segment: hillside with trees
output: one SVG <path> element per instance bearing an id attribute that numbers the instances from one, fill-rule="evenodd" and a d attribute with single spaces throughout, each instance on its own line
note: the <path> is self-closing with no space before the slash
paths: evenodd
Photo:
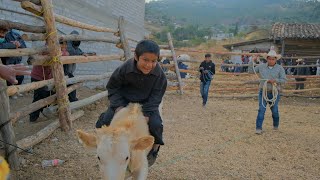
<path id="1" fill-rule="evenodd" d="M 256 30 L 268 30 L 274 22 L 293 22 L 297 23 L 301 22 L 308 23 L 320 23 L 320 1 L 316 0 L 226 0 L 161 0 L 159 1 L 152 1 L 146 4 L 146 22 L 153 25 L 160 26 L 161 30 L 157 32 L 153 32 L 154 38 L 159 41 L 165 41 L 166 37 L 166 32 L 171 32 L 180 45 L 189 45 L 182 42 L 192 41 L 192 44 L 196 44 L 211 37 L 214 33 L 233 33 L 234 35 L 239 37 Z"/>

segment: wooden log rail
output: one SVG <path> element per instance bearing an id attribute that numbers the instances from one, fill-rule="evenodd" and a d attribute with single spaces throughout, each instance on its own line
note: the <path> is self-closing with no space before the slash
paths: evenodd
<path id="1" fill-rule="evenodd" d="M 48 51 L 49 50 L 45 47 L 41 48 L 27 48 L 19 49 L 21 48 L 15 49 L 0 49 L 0 57 L 11 57 L 28 56 L 38 54 L 40 54 Z"/>
<path id="2" fill-rule="evenodd" d="M 10 108 L 9 99 L 6 93 L 7 85 L 6 81 L 0 78 L 0 123 L 2 127 L 0 129 L 2 140 L 6 142 L 4 145 L 5 157 L 10 165 L 10 168 L 14 170 L 18 169 L 20 163 L 19 163 L 17 154 L 16 149 L 15 147 L 8 144 L 6 143 L 9 143 L 13 145 L 16 145 L 15 135 L 14 130 L 12 126 L 12 123 L 10 123 L 9 118 Z M 0 60 L 0 65 L 2 65 L 2 63 Z M 0 173 L 2 173 L 2 169 L 1 168 Z"/>
<path id="3" fill-rule="evenodd" d="M 251 66 L 253 65 L 245 64 L 229 64 L 215 63 L 216 65 L 220 65 L 224 67 L 246 67 Z M 281 67 L 287 68 L 292 67 L 290 68 L 294 68 L 309 67 L 319 67 L 320 65 L 320 64 L 318 65 L 314 64 L 316 65 L 289 65 L 283 66 Z M 257 66 L 260 64 L 255 64 L 255 66 Z"/>
<path id="4" fill-rule="evenodd" d="M 208 91 L 211 92 L 236 92 L 253 91 L 257 91 L 260 89 L 257 87 L 255 88 L 212 88 Z M 285 89 L 281 91 L 285 93 L 294 92 L 307 92 L 316 91 L 320 92 L 320 88 L 309 88 L 311 89 L 307 89 L 291 90 L 287 90 Z M 196 90 L 197 92 L 198 88 L 196 87 L 192 87 L 186 86 L 182 89 L 187 90 Z M 176 86 L 168 86 L 167 91 L 176 90 L 180 89 Z"/>
<path id="5" fill-rule="evenodd" d="M 282 57 L 282 59 L 319 59 L 320 57 L 320 56 L 298 56 L 300 57 L 297 56 L 295 57 Z"/>
<path id="6" fill-rule="evenodd" d="M 200 53 L 205 53 L 203 54 L 209 53 L 219 55 L 246 55 L 250 56 L 255 55 L 263 56 L 267 54 L 265 53 L 244 53 L 232 52 L 216 51 L 210 51 L 196 50 L 192 50 L 176 49 L 176 51 L 180 52 L 184 52 L 193 53 L 191 52 Z"/>
<path id="7" fill-rule="evenodd" d="M 54 78 L 54 83 L 56 88 L 57 102 L 59 106 L 59 119 L 62 129 L 67 132 L 71 130 L 71 123 L 70 119 L 71 113 L 68 107 L 69 103 L 66 84 L 65 83 L 63 67 L 61 63 L 59 63 L 60 60 L 61 50 L 60 46 L 58 42 L 57 31 L 54 13 L 53 8 L 52 0 L 40 0 L 42 7 L 43 11 L 39 15 L 43 16 L 45 24 L 47 37 L 46 39 L 46 43 L 48 47 L 49 51 L 49 56 L 55 60 L 51 65 L 52 70 L 52 74 Z M 26 2 L 28 1 L 23 1 Z"/>
<path id="8" fill-rule="evenodd" d="M 15 29 L 27 32 L 38 33 L 45 33 L 46 31 L 44 26 L 37 26 L 27 25 L 22 23 L 7 21 L 9 20 L 4 20 L 0 19 L 0 28 L 13 29 Z"/>
<path id="9" fill-rule="evenodd" d="M 218 81 L 214 80 L 210 82 L 213 84 L 224 85 L 243 85 L 241 86 L 246 85 L 257 85 L 261 82 L 259 81 Z M 305 84 L 311 84 L 320 83 L 320 81 L 302 81 L 304 82 L 298 81 L 289 81 L 291 82 L 286 82 L 284 85 L 284 86 L 288 85 L 304 83 Z M 182 82 L 188 84 L 193 84 L 195 83 L 193 79 L 193 81 L 189 81 L 185 80 Z"/>
<path id="10" fill-rule="evenodd" d="M 62 64 L 83 63 L 93 62 L 102 61 L 115 60 L 119 60 L 124 56 L 122 55 L 100 55 L 96 56 L 62 56 L 61 55 L 60 60 Z M 50 56 L 35 55 L 37 56 L 33 56 L 31 61 L 32 65 L 38 65 L 49 66 L 48 61 L 52 60 Z"/>
<path id="11" fill-rule="evenodd" d="M 174 51 L 173 41 L 170 33 L 168 31 L 167 36 L 168 40 L 170 49 L 171 49 L 172 56 L 174 63 L 175 67 L 175 71 L 177 75 L 177 79 L 179 83 L 180 96 L 181 95 L 183 94 L 182 83 L 181 77 L 180 75 L 180 71 L 178 67 L 178 63 L 176 58 L 175 49 Z"/>
<path id="12" fill-rule="evenodd" d="M 104 42 L 116 44 L 120 43 L 120 39 L 115 38 L 111 38 L 100 36 L 89 36 L 81 35 L 72 34 L 68 35 L 58 35 L 59 40 L 64 41 L 89 41 Z M 44 34 L 23 34 L 22 37 L 23 40 L 28 41 L 44 41 L 46 37 L 46 35 Z"/>
<path id="13" fill-rule="evenodd" d="M 17 93 L 21 93 L 33 90 L 38 89 L 42 87 L 47 86 L 46 90 L 52 90 L 54 86 L 53 81 L 53 79 L 49 79 L 51 80 L 47 80 L 29 83 L 27 84 L 17 85 L 13 85 L 8 87 L 7 92 L 8 96 L 11 96 Z M 66 78 L 66 81 L 67 85 L 87 81 L 95 81 L 105 79 L 110 77 L 112 73 L 104 73 L 106 74 L 96 75 L 92 75 L 78 76 L 71 78 Z"/>
<path id="14" fill-rule="evenodd" d="M 160 45 L 158 46 L 162 49 L 170 49 L 169 45 Z"/>
<path id="15" fill-rule="evenodd" d="M 122 16 L 120 16 L 118 21 L 118 25 L 119 33 L 121 44 L 121 48 L 123 49 L 124 53 L 125 60 L 129 60 L 132 56 L 130 48 L 125 34 L 124 23 L 124 17 Z"/>
<path id="16" fill-rule="evenodd" d="M 315 79 L 320 79 L 320 76 L 316 75 L 288 75 L 285 77 L 290 78 L 300 78 Z"/>
<path id="17" fill-rule="evenodd" d="M 66 17 L 60 15 L 54 14 L 54 17 L 56 21 L 67 25 L 80 28 L 98 32 L 105 32 L 116 33 L 119 31 L 109 28 L 96 26 L 80 22 L 76 21 Z M 26 10 L 34 14 L 39 16 L 43 14 L 43 10 L 42 7 L 32 3 L 32 2 L 27 1 L 23 1 L 22 3 L 21 1 L 21 7 Z"/>
<path id="18" fill-rule="evenodd" d="M 51 123 L 47 126 L 39 131 L 35 134 L 22 139 L 18 141 L 17 142 L 17 146 L 18 146 L 23 149 L 27 149 L 30 148 L 39 143 L 51 135 L 56 129 L 60 127 L 59 121 L 57 118 L 55 121 Z M 71 114 L 70 118 L 71 122 L 76 121 L 74 120 L 78 119 L 84 115 L 84 111 L 81 110 Z M 21 152 L 21 150 L 18 150 L 18 152 Z"/>
<path id="19" fill-rule="evenodd" d="M 66 79 L 66 83 L 67 85 L 72 84 L 78 83 L 86 81 L 96 81 L 108 78 L 110 78 L 112 74 L 112 72 L 108 73 L 107 73 L 99 75 L 89 75 L 77 76 L 72 78 L 68 78 Z M 54 84 L 52 83 L 48 84 L 47 83 L 47 88 L 45 89 L 49 90 L 52 90 L 54 88 Z"/>
<path id="20" fill-rule="evenodd" d="M 11 113 L 9 117 L 10 121 L 14 124 L 15 122 L 21 118 L 26 116 L 31 113 L 37 110 L 50 104 L 51 104 L 56 101 L 57 97 L 57 95 L 55 94 L 53 95 L 35 102 L 30 104 L 30 105 L 24 107 L 15 112 Z M 73 91 L 81 86 L 81 84 L 80 83 L 71 86 L 67 88 L 67 93 L 69 93 Z"/>
<path id="21" fill-rule="evenodd" d="M 108 91 L 104 91 L 100 93 L 99 93 L 87 98 L 70 103 L 70 109 L 73 110 L 86 106 L 93 103 L 98 100 L 107 96 L 108 96 Z M 58 108 L 57 106 L 54 106 L 49 108 L 51 112 L 52 113 L 56 113 L 56 112 Z"/>
<path id="22" fill-rule="evenodd" d="M 38 89 L 45 86 L 49 84 L 53 84 L 53 79 L 49 79 L 51 80 L 46 80 L 42 81 L 34 82 L 26 84 L 18 85 L 13 85 L 8 87 L 7 92 L 8 96 L 11 96 L 17 93 L 21 93 L 33 90 Z"/>

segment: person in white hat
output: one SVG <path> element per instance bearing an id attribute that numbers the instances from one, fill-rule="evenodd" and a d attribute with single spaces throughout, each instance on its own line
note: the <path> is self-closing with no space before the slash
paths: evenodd
<path id="1" fill-rule="evenodd" d="M 299 59 L 295 61 L 297 62 L 297 66 L 294 71 L 294 75 L 304 76 L 305 75 L 310 75 L 310 71 L 309 67 L 298 67 L 304 65 L 305 65 L 305 64 L 303 59 Z M 300 89 L 304 89 L 304 84 L 303 82 L 306 81 L 306 78 L 295 78 L 295 79 L 297 82 L 301 82 L 296 84 L 296 88 L 295 88 L 296 90 Z"/>
<path id="2" fill-rule="evenodd" d="M 281 87 L 280 85 L 286 83 L 286 76 L 284 68 L 280 65 L 275 62 L 282 57 L 279 54 L 278 55 L 272 47 L 268 54 L 264 56 L 268 63 L 263 63 L 255 67 L 254 69 L 256 73 L 259 73 L 260 80 L 259 91 L 259 107 L 258 114 L 256 120 L 256 134 L 262 134 L 262 127 L 265 113 L 267 105 L 267 100 L 270 105 L 271 113 L 272 111 L 273 125 L 273 129 L 278 131 L 280 118 L 279 116 L 278 105 L 280 98 L 279 92 Z"/>

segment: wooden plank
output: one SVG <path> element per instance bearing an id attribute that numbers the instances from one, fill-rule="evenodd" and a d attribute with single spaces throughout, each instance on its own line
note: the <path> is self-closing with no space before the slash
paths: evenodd
<path id="1" fill-rule="evenodd" d="M 61 56 L 60 59 L 61 64 L 82 63 L 95 62 L 100 61 L 119 60 L 124 56 L 120 55 L 101 55 L 99 56 Z M 40 65 L 47 66 L 50 64 L 46 63 L 51 60 L 50 56 L 46 56 L 36 55 L 38 56 L 33 56 L 31 61 L 32 65 Z"/>
<path id="2" fill-rule="evenodd" d="M 55 121 L 51 123 L 47 126 L 39 131 L 35 134 L 22 139 L 18 141 L 17 140 L 17 144 L 20 148 L 24 149 L 27 149 L 39 143 L 50 136 L 56 129 L 60 127 L 60 124 L 58 119 L 55 120 Z M 84 115 L 84 111 L 81 110 L 74 113 L 70 116 L 70 120 L 73 121 L 74 121 Z"/>
<path id="3" fill-rule="evenodd" d="M 15 147 L 8 144 L 5 144 L 9 143 L 13 145 L 16 145 L 15 134 L 12 125 L 9 120 L 10 108 L 9 101 L 9 97 L 8 97 L 6 92 L 7 90 L 7 86 L 6 81 L 0 78 L 0 128 L 2 140 L 6 142 L 4 144 L 5 154 L 6 152 L 5 158 L 7 159 L 11 169 L 15 170 L 19 168 L 19 162 L 17 154 L 16 149 Z M 2 64 L 1 62 L 0 60 L 0 64 Z"/>
<path id="4" fill-rule="evenodd" d="M 115 44 L 120 43 L 120 40 L 115 38 L 111 38 L 100 36 L 89 36 L 81 35 L 71 34 L 69 35 L 58 35 L 59 40 L 64 41 L 93 41 L 102 42 L 111 43 Z M 23 34 L 22 37 L 23 40 L 28 41 L 44 41 L 46 36 L 47 35 L 41 34 Z"/>
<path id="5" fill-rule="evenodd" d="M 71 131 L 71 126 L 70 115 L 71 115 L 69 107 L 69 102 L 66 84 L 64 76 L 63 66 L 60 62 L 61 50 L 60 46 L 58 42 L 57 29 L 55 23 L 55 17 L 53 11 L 53 7 L 52 0 L 41 0 L 41 4 L 43 8 L 43 15 L 45 23 L 47 35 L 47 40 L 46 40 L 51 58 L 56 60 L 52 65 L 52 72 L 56 89 L 57 100 L 59 107 L 59 118 L 61 126 L 64 131 Z"/>
<path id="6" fill-rule="evenodd" d="M 99 32 L 105 32 L 116 33 L 119 31 L 109 28 L 96 26 L 80 22 L 79 22 L 63 16 L 55 14 L 53 14 L 55 21 L 71 26 L 89 30 Z M 38 6 L 28 1 L 24 1 L 21 3 L 21 7 L 26 10 L 39 16 L 40 15 L 41 15 L 43 11 L 41 6 Z M 44 6 L 43 7 L 44 9 Z"/>
<path id="7" fill-rule="evenodd" d="M 170 32 L 168 32 L 167 35 L 168 40 L 170 49 L 171 49 L 172 56 L 175 66 L 175 71 L 177 75 L 177 77 L 179 84 L 180 95 L 182 95 L 183 94 L 182 83 L 180 72 L 179 67 L 178 69 L 178 64 L 174 48 L 172 38 Z"/>
<path id="8" fill-rule="evenodd" d="M 125 60 L 130 60 L 128 59 L 132 58 L 131 52 L 128 42 L 126 38 L 124 24 L 124 17 L 122 16 L 120 16 L 118 20 L 119 35 L 120 35 L 121 48 L 123 49 L 124 53 Z"/>
<path id="9" fill-rule="evenodd" d="M 0 26 L 1 28 L 14 29 L 20 30 L 25 32 L 40 33 L 45 33 L 46 31 L 44 26 L 36 26 L 28 25 L 21 23 L 9 21 L 8 20 L 4 20 L 0 19 Z"/>
<path id="10" fill-rule="evenodd" d="M 19 49 L 21 48 L 15 49 L 0 49 L 0 57 L 15 57 L 26 56 L 38 54 L 43 53 L 48 51 L 48 49 L 44 47 L 42 48 L 27 48 Z"/>

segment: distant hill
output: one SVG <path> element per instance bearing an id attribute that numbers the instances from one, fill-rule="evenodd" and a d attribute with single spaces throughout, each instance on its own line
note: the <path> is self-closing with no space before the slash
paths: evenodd
<path id="1" fill-rule="evenodd" d="M 320 23 L 320 2 L 316 0 L 162 0 L 158 1 L 152 1 L 146 4 L 146 21 L 163 25 L 173 24 L 178 25 L 197 25 L 209 27 L 216 26 L 215 27 L 232 25 L 236 24 L 241 25 L 270 25 L 275 22 L 279 21 L 284 22 L 303 22 Z"/>

